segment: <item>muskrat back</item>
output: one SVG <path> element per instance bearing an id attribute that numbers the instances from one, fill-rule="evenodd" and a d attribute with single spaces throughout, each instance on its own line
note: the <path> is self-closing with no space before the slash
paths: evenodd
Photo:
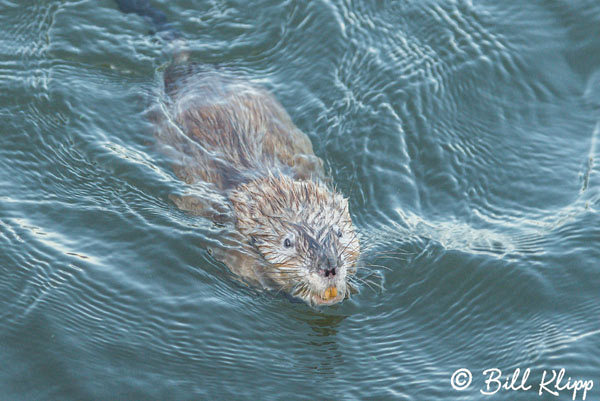
<path id="1" fill-rule="evenodd" d="M 184 181 L 191 184 L 200 181 L 212 183 L 221 190 L 227 190 L 274 171 L 297 179 L 324 180 L 323 163 L 315 154 L 309 138 L 293 124 L 289 115 L 277 100 L 267 91 L 224 73 L 208 70 L 192 64 L 169 67 L 165 74 L 165 91 L 168 97 L 169 118 L 164 122 L 159 134 L 160 141 L 177 149 L 175 172 Z"/>
<path id="2" fill-rule="evenodd" d="M 166 115 L 159 125 L 158 140 L 168 147 L 176 174 L 188 184 L 209 183 L 222 195 L 241 239 L 238 246 L 219 254 L 218 258 L 240 277 L 268 288 L 282 289 L 312 304 L 332 304 L 349 296 L 353 288 L 349 282 L 355 271 L 360 247 L 349 212 L 347 199 L 324 183 L 323 161 L 315 155 L 309 138 L 294 125 L 290 117 L 277 100 L 265 90 L 225 74 L 200 69 L 194 65 L 170 67 L 165 75 Z M 180 208 L 213 218 L 202 203 L 193 197 L 173 199 Z"/>

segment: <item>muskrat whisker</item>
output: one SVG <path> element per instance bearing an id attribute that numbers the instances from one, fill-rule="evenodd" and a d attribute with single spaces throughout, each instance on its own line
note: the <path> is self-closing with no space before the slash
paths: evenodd
<path id="1" fill-rule="evenodd" d="M 288 292 L 293 296 L 299 296 L 297 295 L 300 291 L 306 284 L 302 281 L 301 282 L 300 277 L 293 277 L 298 280 L 298 284 L 293 284 L 282 286 L 280 288 L 276 293 L 277 295 L 280 291 L 284 290 Z"/>
<path id="2" fill-rule="evenodd" d="M 295 268 L 289 267 L 283 267 L 273 266 L 273 268 L 269 270 L 269 274 L 272 275 L 280 275 L 286 277 L 286 276 L 301 277 L 300 270 Z"/>
<path id="3" fill-rule="evenodd" d="M 389 271 L 393 271 L 393 269 L 387 266 L 376 264 L 366 263 L 365 266 L 370 267 L 382 268 L 387 270 Z"/>
<path id="4" fill-rule="evenodd" d="M 371 284 L 375 285 L 377 284 L 369 280 L 368 282 L 367 280 L 357 277 L 358 276 L 354 276 L 353 279 L 359 280 L 360 282 L 364 284 L 376 293 L 376 291 L 371 285 Z M 381 289 L 384 289 L 382 288 L 384 287 L 380 286 Z"/>
<path id="5" fill-rule="evenodd" d="M 365 284 L 369 283 L 372 284 L 377 287 L 381 290 L 385 289 L 384 288 L 382 284 L 374 282 L 375 281 L 369 280 L 363 280 Z"/>
<path id="6" fill-rule="evenodd" d="M 278 275 L 282 277 L 286 277 L 288 276 L 296 278 L 301 278 L 302 276 L 298 270 L 292 269 L 280 269 L 280 271 L 273 271 L 272 273 L 276 275 Z"/>
<path id="7" fill-rule="evenodd" d="M 301 298 L 305 298 L 308 292 L 308 288 L 307 288 L 305 283 L 303 282 L 302 281 L 299 285 L 297 289 L 293 290 L 292 295 Z"/>
<path id="8" fill-rule="evenodd" d="M 362 273 L 362 271 L 366 271 L 370 274 L 378 273 L 378 270 L 376 270 L 368 266 L 364 265 L 360 269 Z"/>
<path id="9" fill-rule="evenodd" d="M 355 231 L 350 239 L 348 243 L 342 250 L 340 253 L 341 254 L 342 254 L 346 251 L 349 246 L 354 244 L 356 246 L 354 243 L 354 241 L 357 237 L 358 235 Z"/>
<path id="10" fill-rule="evenodd" d="M 358 289 L 355 283 L 349 282 L 348 283 L 346 287 L 346 292 L 344 296 L 349 298 L 351 297 L 353 293 L 358 293 Z"/>
<path id="11" fill-rule="evenodd" d="M 374 258 L 375 260 L 380 259 L 388 259 L 397 260 L 405 262 L 409 260 L 408 258 L 397 257 L 393 256 L 385 256 L 375 255 Z"/>
<path id="12" fill-rule="evenodd" d="M 285 290 L 288 291 L 286 290 L 288 289 L 283 286 L 281 287 L 275 292 L 274 296 L 275 298 L 278 294 L 279 296 L 279 293 Z"/>
<path id="13" fill-rule="evenodd" d="M 362 278 L 357 276 L 351 277 L 354 278 L 366 280 L 373 276 L 377 276 L 379 279 L 383 279 L 383 276 L 381 272 L 380 271 L 366 268 L 367 269 L 362 269 L 368 271 L 368 274 Z"/>
<path id="14" fill-rule="evenodd" d="M 392 256 L 401 255 L 409 256 L 411 255 L 415 255 L 415 252 L 411 252 L 399 251 L 395 250 L 397 251 L 380 251 L 376 254 L 381 255 L 394 255 Z"/>
<path id="15" fill-rule="evenodd" d="M 368 279 L 375 276 L 379 281 L 383 280 L 383 274 L 382 276 L 381 272 L 375 271 L 370 271 L 369 274 L 364 277 L 356 277 L 359 279 L 363 280 L 367 280 L 372 283 L 376 284 L 375 283 L 374 281 Z M 380 283 L 376 285 L 382 289 L 383 289 L 383 287 Z"/>
<path id="16" fill-rule="evenodd" d="M 282 263 L 283 264 L 273 264 L 273 267 L 280 269 L 286 269 L 291 270 L 300 271 L 300 269 L 291 265 Z"/>
<path id="17" fill-rule="evenodd" d="M 301 276 L 293 273 L 285 272 L 275 272 L 274 271 L 273 276 L 279 278 L 288 279 L 301 280 Z M 291 288 L 291 285 L 289 285 L 287 286 Z"/>

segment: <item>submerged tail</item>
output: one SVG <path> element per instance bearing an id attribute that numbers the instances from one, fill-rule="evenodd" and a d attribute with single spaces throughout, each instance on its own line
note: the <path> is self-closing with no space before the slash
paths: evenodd
<path id="1" fill-rule="evenodd" d="M 167 20 L 166 14 L 156 8 L 152 7 L 149 0 L 115 0 L 119 9 L 125 13 L 134 13 L 145 18 L 149 19 L 153 26 L 153 33 L 168 32 L 171 39 L 175 39 L 181 36 L 179 32 L 171 27 Z"/>
<path id="2" fill-rule="evenodd" d="M 161 38 L 167 41 L 169 45 L 164 49 L 171 56 L 173 64 L 178 65 L 187 62 L 189 55 L 184 42 L 182 33 L 178 30 L 172 27 L 168 21 L 166 14 L 152 6 L 149 0 L 115 0 L 118 7 L 123 13 L 133 13 L 148 19 L 152 24 L 153 28 L 151 34 L 160 34 Z"/>

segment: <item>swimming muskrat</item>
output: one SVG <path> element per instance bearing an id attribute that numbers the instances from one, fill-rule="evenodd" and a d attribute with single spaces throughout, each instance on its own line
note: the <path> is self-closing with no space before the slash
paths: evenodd
<path id="1" fill-rule="evenodd" d="M 326 184 L 322 160 L 315 156 L 309 138 L 294 125 L 287 113 L 269 92 L 229 76 L 189 64 L 170 67 L 165 73 L 165 88 L 168 99 L 165 118 L 160 125 L 157 135 L 158 140 L 169 147 L 176 175 L 189 184 L 210 183 L 212 188 L 225 196 L 230 209 L 220 212 L 231 215 L 248 251 L 221 256 L 231 270 L 249 281 L 260 283 L 267 287 L 282 289 L 312 304 L 328 304 L 338 302 L 349 294 L 348 276 L 354 274 L 359 252 L 359 243 L 348 209 L 347 199 Z M 180 208 L 206 215 L 212 208 L 196 198 L 173 198 Z"/>
<path id="2" fill-rule="evenodd" d="M 229 250 L 219 257 L 231 270 L 248 282 L 284 291 L 311 304 L 331 304 L 341 301 L 350 294 L 349 276 L 354 275 L 360 251 L 358 239 L 348 209 L 348 201 L 328 184 L 324 173 L 322 160 L 315 155 L 309 138 L 295 126 L 287 112 L 269 92 L 227 74 L 186 62 L 174 64 L 165 71 L 164 80 L 167 100 L 163 106 L 163 116 L 158 122 L 157 138 L 171 158 L 176 175 L 190 185 L 208 183 L 211 190 L 223 197 L 223 201 L 217 204 L 221 215 L 230 216 L 240 236 L 241 250 Z M 214 218 L 214 206 L 196 197 L 172 197 L 179 208 Z"/>

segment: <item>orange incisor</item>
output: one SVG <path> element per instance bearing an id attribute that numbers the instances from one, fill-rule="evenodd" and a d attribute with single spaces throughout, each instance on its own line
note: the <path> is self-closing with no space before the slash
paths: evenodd
<path id="1" fill-rule="evenodd" d="M 324 297 L 325 300 L 329 300 L 334 298 L 337 297 L 337 288 L 335 287 L 330 287 L 325 290 Z"/>

